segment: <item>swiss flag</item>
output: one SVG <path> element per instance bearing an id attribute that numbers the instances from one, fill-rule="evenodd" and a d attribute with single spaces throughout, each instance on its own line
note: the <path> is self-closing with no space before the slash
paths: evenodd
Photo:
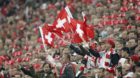
<path id="1" fill-rule="evenodd" d="M 73 39 L 70 41 L 73 43 L 80 43 L 84 41 L 79 37 L 79 35 L 75 33 L 73 35 L 72 33 Z"/>
<path id="2" fill-rule="evenodd" d="M 76 19 L 71 19 L 71 24 L 73 28 L 73 31 L 75 31 L 74 35 L 73 33 L 74 39 L 73 37 L 74 41 L 73 39 L 72 42 L 77 43 L 79 43 L 83 41 L 83 40 L 87 41 L 87 37 L 85 31 L 85 26 L 82 21 L 74 20 Z"/>
<path id="3" fill-rule="evenodd" d="M 86 28 L 86 33 L 87 37 L 93 39 L 95 35 L 94 30 L 94 28 L 90 26 L 89 26 L 87 27 Z"/>
<path id="4" fill-rule="evenodd" d="M 44 37 L 45 43 L 53 47 L 53 44 L 55 36 L 52 32 L 46 32 L 48 33 L 44 33 Z"/>
<path id="5" fill-rule="evenodd" d="M 42 26 L 44 27 L 40 27 L 40 30 L 43 42 L 48 45 L 52 47 L 53 47 L 53 44 L 55 37 L 54 33 L 48 30 L 47 30 L 46 26 Z"/>
<path id="6" fill-rule="evenodd" d="M 70 32 L 71 31 L 70 18 L 72 18 L 71 12 L 70 11 L 68 7 L 66 7 L 62 9 L 59 13 L 56 19 L 53 24 L 56 28 L 64 32 Z"/>
<path id="7" fill-rule="evenodd" d="M 60 37 L 62 37 L 62 32 L 56 28 L 55 27 L 54 25 L 48 24 L 44 24 L 43 28 L 41 29 L 43 29 L 43 33 L 50 32 L 52 32 Z"/>
<path id="8" fill-rule="evenodd" d="M 84 31 L 88 39 L 89 38 L 94 38 L 94 33 L 93 26 L 91 24 L 90 27 L 87 23 L 87 18 L 83 12 L 82 11 L 83 21 L 84 21 L 83 24 L 85 26 L 83 26 L 85 30 Z"/>

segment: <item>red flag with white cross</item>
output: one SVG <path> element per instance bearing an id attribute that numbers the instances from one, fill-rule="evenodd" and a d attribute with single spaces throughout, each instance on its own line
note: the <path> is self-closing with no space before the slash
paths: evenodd
<path id="1" fill-rule="evenodd" d="M 50 32 L 52 31 L 46 30 L 46 26 L 44 26 L 43 28 L 42 26 L 42 31 L 44 42 L 48 45 L 52 46 L 53 48 L 54 42 L 53 44 L 55 36 L 54 33 Z"/>
<path id="2" fill-rule="evenodd" d="M 74 36 L 73 40 L 71 41 L 74 43 L 79 43 L 85 41 L 87 41 L 88 40 L 85 32 L 85 27 L 82 21 L 74 20 L 76 19 L 71 19 L 71 23 L 73 31 L 75 31 L 73 36 Z"/>
<path id="3" fill-rule="evenodd" d="M 71 31 L 70 18 L 73 18 L 70 11 L 68 7 L 66 7 L 62 9 L 59 13 L 56 19 L 53 24 L 55 27 L 61 31 L 66 32 L 70 32 Z"/>

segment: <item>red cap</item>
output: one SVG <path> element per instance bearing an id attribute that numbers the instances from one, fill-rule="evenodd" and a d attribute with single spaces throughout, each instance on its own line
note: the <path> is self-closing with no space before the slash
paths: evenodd
<path id="1" fill-rule="evenodd" d="M 102 5 L 102 3 L 98 3 L 97 2 L 96 7 L 101 7 Z"/>
<path id="2" fill-rule="evenodd" d="M 85 67 L 83 66 L 81 66 L 80 69 L 80 71 L 83 71 Z"/>
<path id="3" fill-rule="evenodd" d="M 111 48 L 115 48 L 115 43 L 113 39 L 110 38 L 105 41 L 113 47 Z"/>
<path id="4" fill-rule="evenodd" d="M 136 62 L 138 62 L 140 58 L 138 55 L 134 55 L 130 57 L 132 58 L 131 59 Z"/>

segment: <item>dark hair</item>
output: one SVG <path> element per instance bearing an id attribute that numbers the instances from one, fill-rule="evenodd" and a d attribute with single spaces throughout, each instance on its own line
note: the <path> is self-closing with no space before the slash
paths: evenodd
<path id="1" fill-rule="evenodd" d="M 46 62 L 45 62 L 42 67 L 43 69 L 45 65 L 48 64 L 50 69 L 51 68 L 52 68 L 51 64 L 50 64 Z"/>
<path id="2" fill-rule="evenodd" d="M 129 48 L 127 47 L 123 47 L 121 50 L 128 53 L 129 55 L 130 53 Z"/>
<path id="3" fill-rule="evenodd" d="M 66 57 L 70 60 L 71 58 L 70 54 L 66 53 L 65 52 Z"/>

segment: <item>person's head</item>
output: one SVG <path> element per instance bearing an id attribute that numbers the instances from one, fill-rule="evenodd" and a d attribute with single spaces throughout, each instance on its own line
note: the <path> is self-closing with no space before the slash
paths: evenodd
<path id="1" fill-rule="evenodd" d="M 70 49 L 67 47 L 63 49 L 63 54 L 68 53 L 70 53 Z"/>
<path id="2" fill-rule="evenodd" d="M 113 39 L 109 38 L 105 40 L 106 45 L 106 49 L 109 50 L 111 48 L 115 48 L 115 43 Z"/>
<path id="3" fill-rule="evenodd" d="M 122 41 L 120 40 L 116 41 L 115 42 L 115 48 L 119 50 L 121 50 L 122 49 L 124 45 Z"/>
<path id="4" fill-rule="evenodd" d="M 101 47 L 101 51 L 105 50 L 106 48 L 106 46 L 104 42 L 101 42 L 99 43 Z"/>
<path id="5" fill-rule="evenodd" d="M 49 72 L 51 69 L 52 68 L 50 64 L 48 63 L 44 63 L 42 67 L 44 71 Z"/>
<path id="6" fill-rule="evenodd" d="M 62 63 L 66 63 L 70 62 L 71 58 L 70 54 L 68 53 L 64 53 L 62 56 L 61 61 L 62 59 Z"/>
<path id="7" fill-rule="evenodd" d="M 128 43 L 129 42 L 130 43 L 129 47 L 131 48 L 136 46 L 137 45 L 137 41 L 134 39 L 129 39 Z"/>
<path id="8" fill-rule="evenodd" d="M 130 71 L 131 67 L 131 65 L 129 64 L 124 64 L 122 67 L 122 73 L 123 75 L 128 73 Z"/>
<path id="9" fill-rule="evenodd" d="M 121 36 L 123 39 L 127 39 L 128 32 L 127 31 L 123 31 L 121 34 Z"/>
<path id="10" fill-rule="evenodd" d="M 109 35 L 113 33 L 113 28 L 109 26 L 109 27 L 106 28 L 107 32 Z"/>
<path id="11" fill-rule="evenodd" d="M 124 47 L 119 51 L 121 52 L 121 56 L 124 57 L 128 57 L 130 52 L 129 53 L 129 48 L 125 47 Z"/>
<path id="12" fill-rule="evenodd" d="M 134 32 L 129 32 L 128 37 L 130 39 L 136 39 L 137 37 L 137 36 L 136 32 L 132 31 Z"/>

